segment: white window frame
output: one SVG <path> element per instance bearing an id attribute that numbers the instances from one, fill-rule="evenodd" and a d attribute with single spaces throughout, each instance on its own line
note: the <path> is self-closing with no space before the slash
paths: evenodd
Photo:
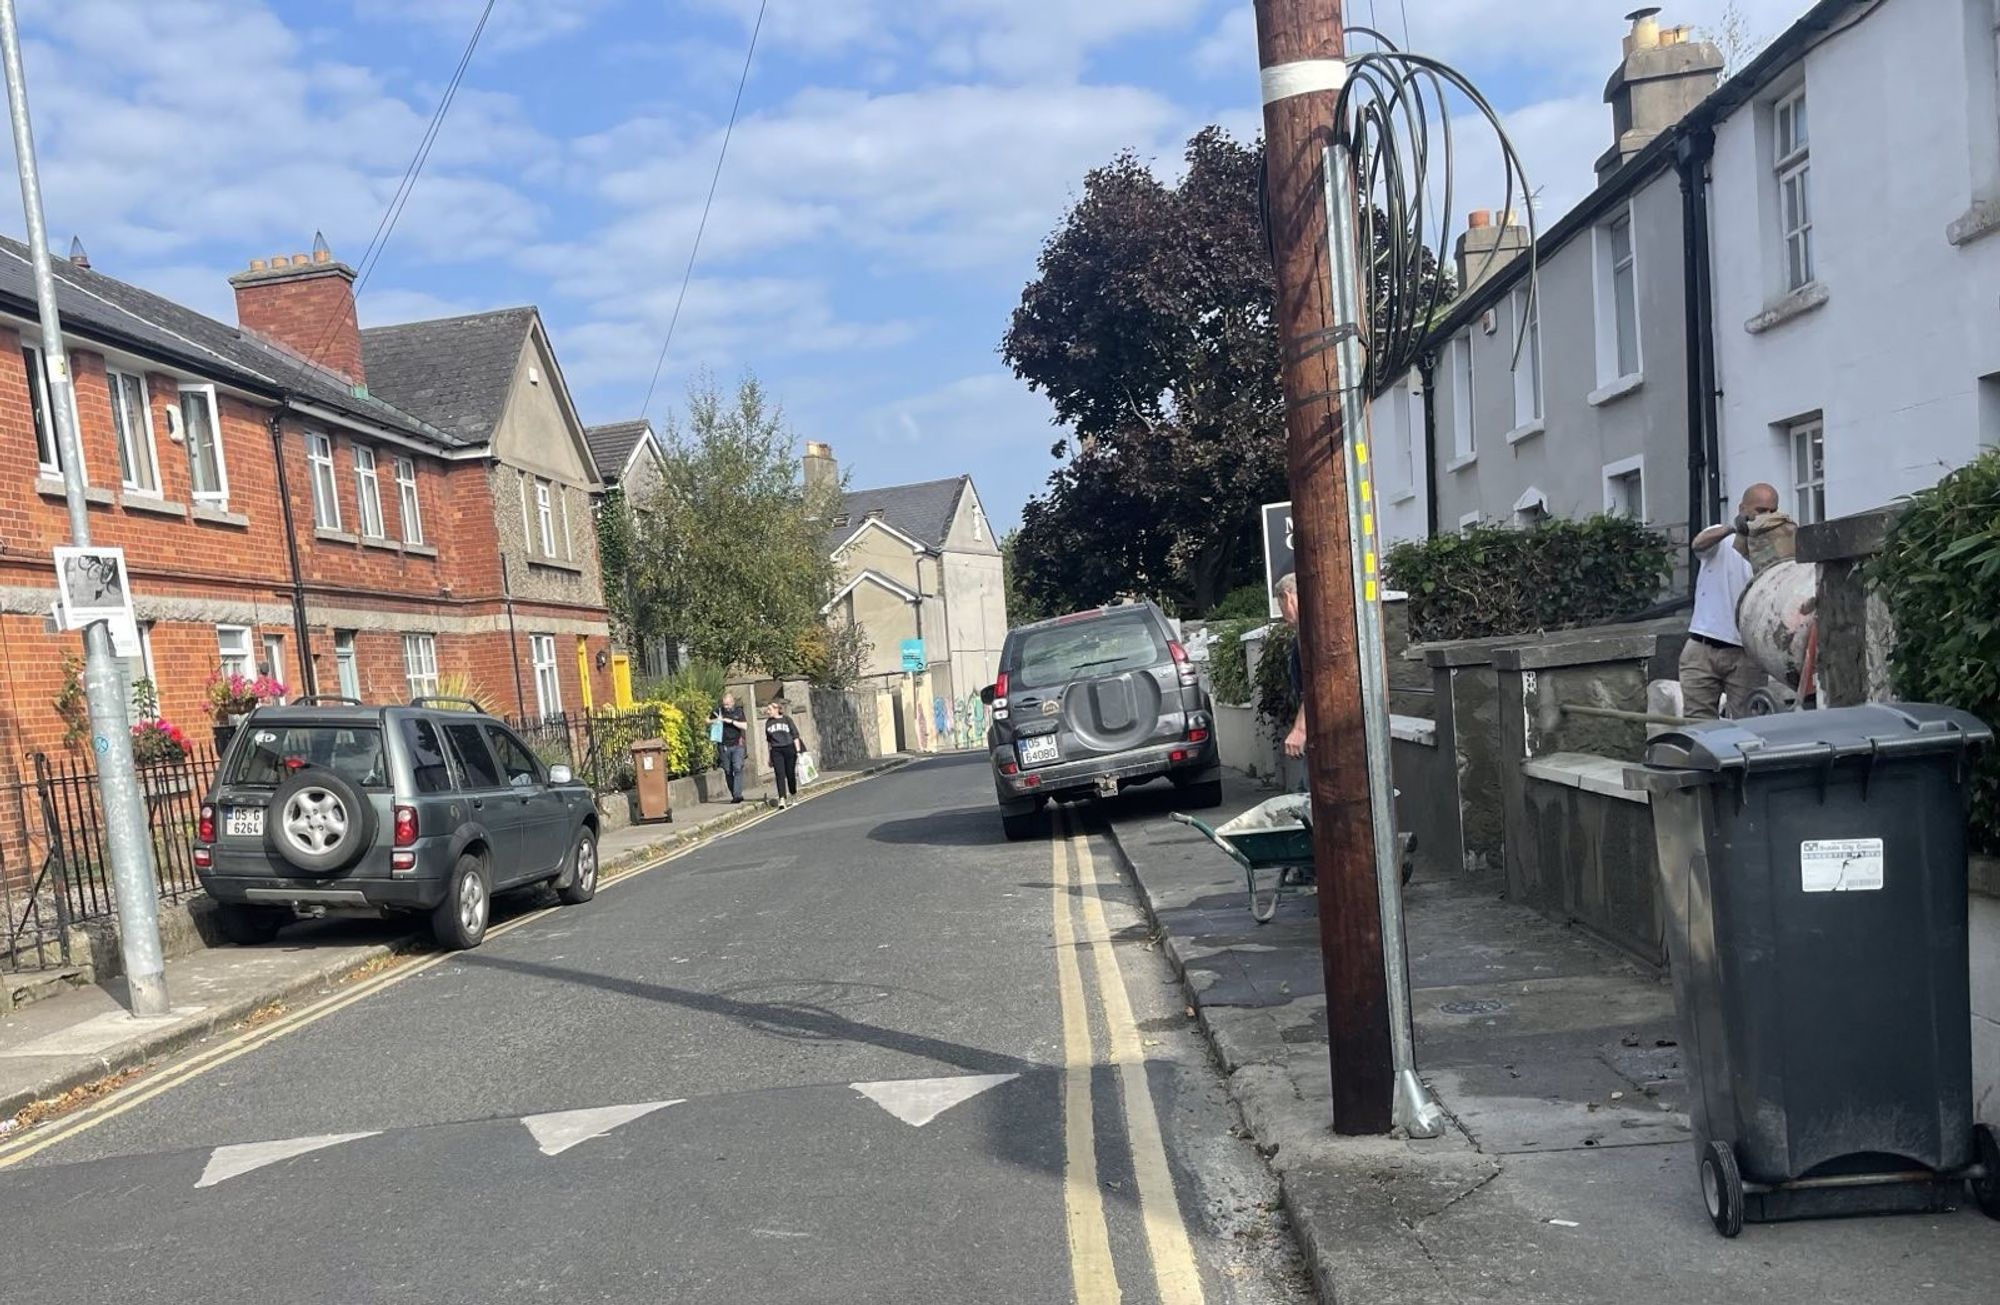
<path id="1" fill-rule="evenodd" d="M 47 378 L 46 361 L 41 347 L 24 339 L 21 346 L 25 373 L 30 392 L 32 421 L 34 410 L 39 410 L 45 430 L 37 429 L 37 470 L 45 477 L 60 479 L 63 473 L 60 463 L 60 442 Z M 45 438 L 48 446 L 45 450 L 41 444 Z"/>
<path id="2" fill-rule="evenodd" d="M 1515 427 L 1519 430 L 1543 419 L 1543 405 L 1539 316 L 1539 303 L 1531 303 L 1529 291 L 1522 289 L 1513 292 L 1512 298 L 1516 337 L 1520 337 L 1522 320 L 1526 321 L 1525 339 L 1520 339 L 1520 353 L 1512 362 Z"/>
<path id="3" fill-rule="evenodd" d="M 1393 451 L 1385 464 L 1392 473 L 1382 487 L 1387 490 L 1390 498 L 1396 500 L 1406 496 L 1414 485 L 1414 452 L 1412 438 L 1415 414 L 1411 400 L 1414 396 L 1413 378 L 1407 377 L 1389 390 L 1389 424 L 1394 433 Z M 1378 437 L 1375 442 L 1379 451 L 1382 442 Z"/>
<path id="4" fill-rule="evenodd" d="M 357 485 L 358 529 L 362 537 L 379 540 L 386 538 L 381 495 L 378 459 L 373 448 L 357 444 L 353 446 L 355 473 Z"/>
<path id="5" fill-rule="evenodd" d="M 138 495 L 156 497 L 162 494 L 150 400 L 150 388 L 144 374 L 107 366 L 106 377 L 115 439 L 119 449 L 121 465 L 121 483 L 124 489 Z M 128 384 L 137 387 L 138 397 L 137 429 L 133 428 L 130 395 L 124 388 Z"/>
<path id="6" fill-rule="evenodd" d="M 1638 514 L 1633 520 L 1643 523 L 1647 522 L 1649 511 L 1645 473 L 1645 460 L 1643 455 L 1635 455 L 1604 465 L 1602 469 L 1604 509 L 1607 514 L 1619 511 L 1623 507 L 1616 485 L 1627 477 L 1635 477 L 1639 492 Z"/>
<path id="7" fill-rule="evenodd" d="M 337 681 L 341 695 L 359 700 L 362 696 L 358 661 L 357 632 L 352 630 L 339 630 L 334 633 L 334 645 Z"/>
<path id="8" fill-rule="evenodd" d="M 537 702 L 538 714 L 543 720 L 560 715 L 562 711 L 560 677 L 554 634 L 530 634 L 531 659 Z"/>
<path id="9" fill-rule="evenodd" d="M 536 478 L 535 483 L 535 517 L 541 554 L 548 558 L 556 558 L 554 534 L 554 519 L 549 482 Z"/>
<path id="10" fill-rule="evenodd" d="M 555 491 L 559 500 L 563 543 L 563 556 L 566 561 L 575 561 L 574 542 L 569 509 L 569 488 L 565 485 L 555 485 Z"/>
<path id="11" fill-rule="evenodd" d="M 338 481 L 332 437 L 322 432 L 307 431 L 305 437 L 315 524 L 318 529 L 339 532 L 342 524 L 338 491 Z"/>
<path id="12" fill-rule="evenodd" d="M 1596 350 L 1600 387 L 1643 376 L 1643 334 L 1640 319 L 1636 230 L 1632 208 L 1628 205 L 1596 229 Z M 1627 273 L 1631 299 L 1630 328 L 1630 367 L 1625 363 L 1621 325 L 1619 282 Z M 1621 230 L 1626 244 L 1626 253 L 1621 259 L 1616 250 Z"/>
<path id="13" fill-rule="evenodd" d="M 1817 413 L 1788 424 L 1785 428 L 1787 466 L 1793 489 L 1797 523 L 1801 525 L 1816 524 L 1826 519 L 1825 492 L 1826 487 L 1824 423 L 1823 415 Z M 1801 444 L 1810 441 L 1817 441 L 1819 457 L 1816 476 L 1811 474 L 1814 468 L 1801 468 L 1800 458 Z"/>
<path id="14" fill-rule="evenodd" d="M 435 635 L 430 633 L 408 633 L 403 636 L 406 682 L 411 699 L 437 695 L 439 687 L 439 678 Z"/>
<path id="15" fill-rule="evenodd" d="M 267 675 L 272 679 L 287 686 L 291 684 L 283 634 L 266 632 L 258 635 L 259 673 Z"/>
<path id="16" fill-rule="evenodd" d="M 230 494 L 219 408 L 214 386 L 206 383 L 181 384 L 178 389 L 183 426 L 183 438 L 188 455 L 191 493 L 196 503 L 217 508 L 226 508 Z M 196 433 L 186 420 L 187 402 L 190 396 L 197 398 L 206 414 L 210 446 L 215 465 L 216 487 L 208 489 L 199 488 L 196 472 L 198 445 Z"/>
<path id="17" fill-rule="evenodd" d="M 1471 461 L 1476 455 L 1476 433 L 1474 427 L 1474 400 L 1476 385 L 1476 366 L 1470 333 L 1454 337 L 1451 343 L 1451 375 L 1453 395 L 1452 412 L 1454 466 Z"/>
<path id="18" fill-rule="evenodd" d="M 154 714 L 147 719 L 159 719 L 158 704 L 158 682 L 156 677 L 151 635 L 153 627 L 153 622 L 139 622 L 136 626 L 139 644 L 139 655 L 135 658 L 117 658 L 128 705 L 132 702 L 133 691 L 139 679 L 143 679 L 152 683 L 154 687 Z M 138 676 L 131 674 L 136 668 Z"/>
<path id="19" fill-rule="evenodd" d="M 534 530 L 529 508 L 528 485 L 530 478 L 525 473 L 517 472 L 517 486 L 519 493 L 523 534 L 523 545 L 532 555 L 534 547 Z"/>
<path id="20" fill-rule="evenodd" d="M 415 461 L 411 458 L 399 456 L 394 459 L 394 473 L 398 494 L 401 540 L 407 545 L 422 545 L 424 541 L 421 507 L 417 486 Z"/>
<path id="21" fill-rule="evenodd" d="M 1771 108 L 1773 164 L 1776 181 L 1776 210 L 1779 232 L 1780 283 L 1787 294 L 1816 281 L 1812 240 L 1813 229 L 1810 178 L 1809 124 L 1805 87 L 1800 87 L 1777 100 Z M 1788 211 L 1787 192 L 1795 186 L 1798 199 L 1797 219 Z"/>
<path id="22" fill-rule="evenodd" d="M 254 679 L 256 672 L 256 655 L 250 626 L 218 625 L 216 629 L 219 668 L 223 674 L 238 674 L 247 679 Z"/>

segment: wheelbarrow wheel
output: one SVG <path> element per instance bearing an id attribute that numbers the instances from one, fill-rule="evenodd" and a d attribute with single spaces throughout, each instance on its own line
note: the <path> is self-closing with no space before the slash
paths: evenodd
<path id="1" fill-rule="evenodd" d="M 1983 1213 L 1993 1219 L 2000 1220 L 2000 1137 L 1992 1126 L 1982 1123 L 1975 1126 L 1974 1145 L 1974 1158 L 1983 1170 L 1982 1176 L 1968 1181 L 1968 1185 L 1975 1201 Z"/>
<path id="2" fill-rule="evenodd" d="M 1745 1202 L 1743 1184 L 1733 1150 L 1728 1144 L 1720 1141 L 1709 1141 L 1700 1158 L 1700 1183 L 1706 1209 L 1716 1230 L 1725 1238 L 1736 1238 L 1740 1233 L 1744 1223 Z"/>

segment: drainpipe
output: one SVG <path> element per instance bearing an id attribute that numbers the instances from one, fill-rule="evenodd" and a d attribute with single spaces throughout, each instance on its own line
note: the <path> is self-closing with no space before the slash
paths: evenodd
<path id="1" fill-rule="evenodd" d="M 1688 533 L 1690 539 L 1718 519 L 1721 512 L 1718 415 L 1708 227 L 1707 170 L 1714 143 L 1712 128 L 1701 124 L 1687 129 L 1676 142 L 1675 157 L 1682 197 L 1688 437 Z M 1690 566 L 1690 593 L 1699 571 Z"/>
<path id="2" fill-rule="evenodd" d="M 524 688 L 522 680 L 513 597 L 511 591 L 509 560 L 503 551 L 500 559 L 503 597 L 509 632 L 509 647 L 517 705 L 516 720 L 526 723 Z"/>
<path id="3" fill-rule="evenodd" d="M 1419 355 L 1417 366 L 1423 391 L 1423 440 L 1425 487 L 1426 538 L 1437 538 L 1439 533 L 1438 516 L 1436 463 L 1436 426 L 1433 398 L 1436 357 L 1433 352 L 1427 351 Z"/>
<path id="4" fill-rule="evenodd" d="M 283 411 L 273 412 L 268 424 L 272 440 L 282 523 L 287 547 L 293 620 L 305 693 L 309 695 L 318 693 L 316 670 L 311 645 L 300 557 L 282 435 Z"/>

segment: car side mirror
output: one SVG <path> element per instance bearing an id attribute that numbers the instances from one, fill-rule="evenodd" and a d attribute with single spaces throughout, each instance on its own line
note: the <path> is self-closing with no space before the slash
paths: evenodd
<path id="1" fill-rule="evenodd" d="M 988 685 L 979 690 L 979 697 L 982 703 L 990 707 L 994 701 L 995 695 L 995 685 Z"/>
<path id="2" fill-rule="evenodd" d="M 569 766 L 561 764 L 554 764 L 549 767 L 548 773 L 549 783 L 556 785 L 562 785 L 572 783 L 574 779 L 573 771 Z"/>

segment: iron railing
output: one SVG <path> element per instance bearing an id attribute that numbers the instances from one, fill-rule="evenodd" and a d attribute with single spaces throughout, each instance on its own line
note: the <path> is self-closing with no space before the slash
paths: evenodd
<path id="1" fill-rule="evenodd" d="M 620 712 L 584 712 L 509 719 L 509 724 L 546 764 L 564 764 L 599 793 L 619 791 L 630 786 L 630 748 L 635 741 L 659 737 L 665 725 L 660 704 L 646 704 Z"/>
<path id="2" fill-rule="evenodd" d="M 15 968 L 43 968 L 68 962 L 70 928 L 115 916 L 116 902 L 104 832 L 98 776 L 88 758 L 33 756 L 34 779 L 14 785 L 0 802 L 0 820 L 11 826 L 0 848 L 1 962 Z M 178 759 L 138 766 L 139 786 L 146 806 L 156 881 L 162 901 L 178 900 L 201 890 L 192 859 L 192 846 L 201 800 L 214 778 L 218 758 L 212 749 L 200 748 Z"/>

